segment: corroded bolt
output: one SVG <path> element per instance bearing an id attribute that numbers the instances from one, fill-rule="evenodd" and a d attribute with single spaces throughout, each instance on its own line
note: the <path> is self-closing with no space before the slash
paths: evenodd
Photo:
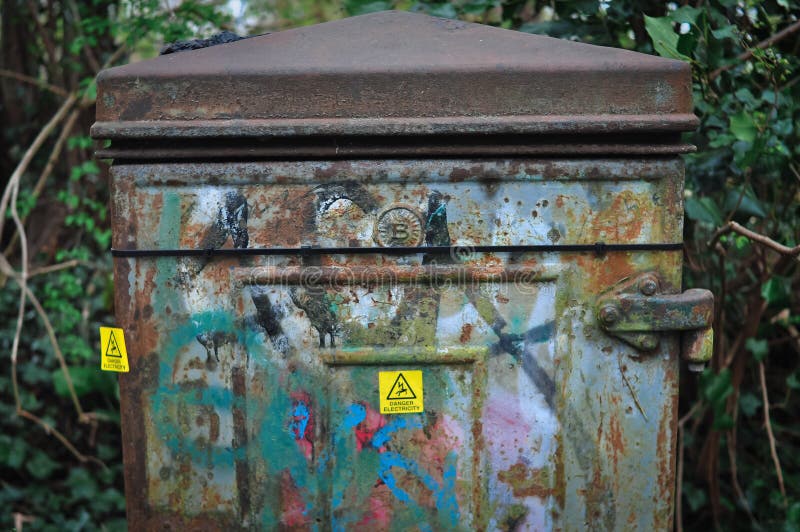
<path id="1" fill-rule="evenodd" d="M 654 350 L 657 346 L 658 348 L 659 340 L 657 336 L 646 335 L 641 340 L 641 349 L 648 351 Z"/>
<path id="2" fill-rule="evenodd" d="M 619 310 L 613 305 L 609 304 L 604 306 L 600 310 L 599 315 L 600 319 L 604 324 L 608 326 L 612 325 L 617 322 L 620 318 Z"/>
<path id="3" fill-rule="evenodd" d="M 658 291 L 658 285 L 657 280 L 650 276 L 647 276 L 639 281 L 639 289 L 642 294 L 646 296 L 652 296 Z"/>

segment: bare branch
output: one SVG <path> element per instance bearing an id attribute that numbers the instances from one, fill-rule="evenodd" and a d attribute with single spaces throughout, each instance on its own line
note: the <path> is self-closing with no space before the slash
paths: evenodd
<path id="1" fill-rule="evenodd" d="M 62 433 L 46 422 L 37 416 L 26 410 L 22 409 L 18 409 L 17 414 L 21 417 L 28 419 L 41 426 L 46 433 L 53 436 L 61 442 L 69 451 L 74 456 L 82 463 L 91 462 L 95 463 L 106 469 L 108 469 L 104 462 L 94 457 L 82 454 Z"/>
<path id="2" fill-rule="evenodd" d="M 45 90 L 50 91 L 62 97 L 67 97 L 69 93 L 62 88 L 32 77 L 20 73 L 5 69 L 0 69 L 0 77 L 7 77 L 25 83 L 31 84 Z"/>
<path id="3" fill-rule="evenodd" d="M 708 244 L 709 247 L 714 246 L 720 237 L 728 233 L 733 232 L 741 235 L 745 237 L 783 255 L 791 257 L 796 257 L 800 255 L 800 245 L 793 247 L 786 246 L 766 236 L 748 229 L 734 221 L 730 221 L 715 232 Z"/>
<path id="4" fill-rule="evenodd" d="M 44 126 L 25 153 L 9 179 L 7 186 L 0 202 L 0 213 L 5 213 L 8 208 L 9 201 L 13 190 L 13 183 L 20 180 L 22 176 L 29 166 L 35 155 L 58 124 L 63 120 L 67 113 L 77 101 L 77 94 L 71 93 L 50 121 Z M 5 216 L 0 216 L 0 234 L 2 234 L 3 228 L 5 221 Z"/>
<path id="5" fill-rule="evenodd" d="M 733 63 L 717 68 L 709 74 L 709 80 L 712 81 L 718 77 L 721 73 L 731 69 L 753 56 L 755 49 L 764 49 L 789 36 L 800 29 L 800 21 L 797 21 L 782 30 L 762 41 L 737 56 L 737 62 Z"/>
<path id="6" fill-rule="evenodd" d="M 767 393 L 765 370 L 763 362 L 759 362 L 759 377 L 761 385 L 764 419 L 770 447 L 770 452 L 777 475 L 780 491 L 783 497 L 784 507 L 788 504 L 782 471 L 776 448 L 776 443 L 772 429 L 769 412 L 770 405 Z"/>
<path id="7" fill-rule="evenodd" d="M 79 110 L 73 110 L 70 114 L 52 150 L 47 162 L 34 187 L 31 196 L 35 199 L 39 197 L 49 176 L 55 167 L 55 164 L 72 129 L 79 115 Z M 17 242 L 20 233 L 15 232 L 10 240 L 3 253 L 7 256 L 9 256 Z M 22 217 L 22 223 L 26 223 L 27 217 Z"/>
<path id="8" fill-rule="evenodd" d="M 18 282 L 38 313 L 47 332 L 50 342 L 63 374 L 73 403 L 77 412 L 80 423 L 88 423 L 89 419 L 83 410 L 74 388 L 73 382 L 64 357 L 55 334 L 55 331 L 46 312 L 37 298 L 27 285 L 20 283 L 20 276 L 12 270 L 12 276 Z M 10 266 L 2 255 L 0 255 L 0 269 L 7 270 Z"/>
<path id="9" fill-rule="evenodd" d="M 81 263 L 81 261 L 77 259 L 73 259 L 64 262 L 48 266 L 40 267 L 29 271 L 28 278 L 30 278 L 39 275 L 46 274 L 65 269 L 73 268 Z"/>

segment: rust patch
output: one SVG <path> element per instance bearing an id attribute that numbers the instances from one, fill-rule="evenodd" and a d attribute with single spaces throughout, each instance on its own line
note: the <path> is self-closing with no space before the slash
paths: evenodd
<path id="1" fill-rule="evenodd" d="M 550 472 L 546 469 L 529 469 L 525 464 L 518 462 L 506 470 L 498 472 L 498 479 L 503 482 L 511 486 L 514 496 L 519 497 L 525 497 L 532 496 L 544 498 L 552 494 L 554 490 L 549 486 L 550 480 Z"/>
<path id="2" fill-rule="evenodd" d="M 470 323 L 466 323 L 462 325 L 461 333 L 459 339 L 460 343 L 468 343 L 471 338 L 474 326 Z"/>

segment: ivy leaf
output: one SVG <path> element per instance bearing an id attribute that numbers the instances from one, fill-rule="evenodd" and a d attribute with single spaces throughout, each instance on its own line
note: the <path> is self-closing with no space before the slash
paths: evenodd
<path id="1" fill-rule="evenodd" d="M 724 369 L 716 374 L 710 371 L 706 371 L 701 378 L 701 385 L 703 390 L 703 394 L 706 399 L 715 409 L 719 406 L 724 406 L 725 399 L 733 392 L 731 381 L 730 369 Z"/>
<path id="2" fill-rule="evenodd" d="M 722 224 L 724 220 L 722 213 L 712 198 L 708 197 L 697 198 L 693 196 L 686 199 L 685 204 L 686 215 L 693 220 L 707 223 L 714 226 L 718 226 Z"/>
<path id="3" fill-rule="evenodd" d="M 681 60 L 690 61 L 689 57 L 681 53 L 678 49 L 679 35 L 674 31 L 672 18 L 666 17 L 651 17 L 644 15 L 647 34 L 651 37 L 655 49 L 658 54 L 664 57 Z"/>
<path id="4" fill-rule="evenodd" d="M 0 465 L 4 465 L 11 469 L 15 469 L 19 468 L 25 459 L 27 447 L 27 445 L 24 439 L 16 437 L 12 438 L 7 436 L 4 439 L 0 440 Z"/>
<path id="5" fill-rule="evenodd" d="M 780 276 L 773 276 L 761 287 L 761 294 L 765 301 L 770 305 L 778 305 L 787 306 L 789 303 L 791 291 L 791 280 Z"/>
<path id="6" fill-rule="evenodd" d="M 70 489 L 74 498 L 79 499 L 91 500 L 96 495 L 98 491 L 96 483 L 87 470 L 82 468 L 72 468 L 67 478 L 66 482 Z"/>
<path id="7" fill-rule="evenodd" d="M 756 360 L 760 362 L 766 357 L 769 351 L 768 342 L 764 339 L 748 338 L 745 343 L 746 349 L 751 352 Z"/>
<path id="8" fill-rule="evenodd" d="M 745 392 L 741 395 L 739 399 L 739 406 L 744 415 L 748 417 L 753 417 L 758 409 L 762 404 L 760 399 L 753 394 Z"/>
<path id="9" fill-rule="evenodd" d="M 726 39 L 737 39 L 737 27 L 734 25 L 728 25 L 711 31 L 713 37 L 719 40 Z"/>
<path id="10" fill-rule="evenodd" d="M 744 111 L 730 117 L 729 122 L 731 131 L 738 140 L 748 142 L 752 142 L 756 139 L 758 131 L 752 117 Z"/>
<path id="11" fill-rule="evenodd" d="M 695 25 L 699 17 L 703 13 L 703 9 L 689 6 L 683 6 L 670 13 L 669 18 L 679 23 L 687 23 Z"/>
<path id="12" fill-rule="evenodd" d="M 44 479 L 50 476 L 55 470 L 59 468 L 59 463 L 53 460 L 45 453 L 37 450 L 32 457 L 25 464 L 26 469 L 35 479 Z"/>
<path id="13" fill-rule="evenodd" d="M 683 494 L 687 501 L 692 512 L 695 512 L 706 505 L 708 501 L 705 490 L 697 488 L 689 482 L 683 482 Z"/>
<path id="14" fill-rule="evenodd" d="M 727 212 L 736 209 L 737 214 L 748 217 L 753 216 L 761 218 L 767 217 L 767 212 L 756 196 L 751 186 L 745 186 L 727 191 L 726 198 L 724 204 L 724 208 Z"/>
<path id="15" fill-rule="evenodd" d="M 105 395 L 112 395 L 114 392 L 114 378 L 94 367 L 77 366 L 69 368 L 69 373 L 72 380 L 76 395 L 80 397 L 92 392 L 101 392 Z M 52 376 L 55 390 L 58 395 L 64 397 L 69 397 L 69 390 L 62 370 L 54 370 Z"/>

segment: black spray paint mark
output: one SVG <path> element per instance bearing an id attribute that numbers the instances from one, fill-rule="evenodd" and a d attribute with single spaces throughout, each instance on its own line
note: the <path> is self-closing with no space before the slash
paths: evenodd
<path id="1" fill-rule="evenodd" d="M 218 249 L 222 247 L 230 235 L 234 248 L 247 248 L 249 241 L 247 225 L 248 219 L 248 205 L 245 197 L 239 190 L 226 193 L 223 204 L 218 209 L 214 223 L 203 236 L 200 243 L 200 249 Z M 182 259 L 183 269 L 178 276 L 179 282 L 186 284 L 196 277 L 208 263 L 210 259 L 206 256 L 196 258 L 186 258 Z"/>
<path id="2" fill-rule="evenodd" d="M 207 355 L 206 363 L 208 364 L 211 360 L 211 353 L 213 352 L 215 360 L 219 363 L 219 348 L 225 345 L 236 341 L 236 333 L 226 333 L 219 331 L 207 331 L 196 336 L 197 341 L 206 349 Z"/>
<path id="3" fill-rule="evenodd" d="M 428 202 L 428 209 L 426 214 L 425 233 L 425 243 L 429 246 L 450 246 L 451 242 L 447 222 L 446 199 L 439 191 L 434 191 L 429 195 Z"/>
<path id="4" fill-rule="evenodd" d="M 425 246 L 451 246 L 451 240 L 447 223 L 446 199 L 439 191 L 433 191 L 428 198 L 428 205 L 427 212 L 425 216 Z M 423 264 L 449 263 L 453 263 L 453 257 L 449 255 L 425 254 L 422 260 Z"/>
<path id="5" fill-rule="evenodd" d="M 325 337 L 330 337 L 330 347 L 335 347 L 335 336 L 338 330 L 338 323 L 337 318 L 331 307 L 331 302 L 326 291 L 320 287 L 294 288 L 294 287 L 289 290 L 291 299 L 295 306 L 304 311 L 319 335 L 319 347 L 323 348 L 326 347 Z"/>
<path id="6" fill-rule="evenodd" d="M 361 183 L 354 181 L 345 181 L 332 184 L 324 184 L 316 187 L 311 191 L 316 194 L 317 198 L 316 206 L 317 212 L 321 214 L 328 210 L 332 204 L 340 199 L 346 199 L 352 202 L 358 206 L 366 213 L 372 213 L 376 212 L 379 206 L 379 202 Z"/>
<path id="7" fill-rule="evenodd" d="M 542 394 L 549 408 L 554 410 L 555 383 L 534 357 L 525 353 L 525 346 L 532 343 L 542 343 L 548 341 L 555 334 L 555 322 L 551 321 L 528 330 L 525 334 L 510 334 L 502 331 L 508 325 L 495 306 L 493 300 L 483 295 L 476 287 L 468 287 L 465 291 L 468 299 L 479 313 L 481 317 L 492 329 L 499 340 L 492 348 L 492 353 L 496 355 L 502 352 L 508 353 L 521 363 L 524 372 Z"/>
<path id="8" fill-rule="evenodd" d="M 281 314 L 273 305 L 269 298 L 266 288 L 260 287 L 251 287 L 250 292 L 252 300 L 256 309 L 256 322 L 265 332 L 270 339 L 274 348 L 284 356 L 288 355 L 290 347 L 288 339 L 280 324 Z"/>

